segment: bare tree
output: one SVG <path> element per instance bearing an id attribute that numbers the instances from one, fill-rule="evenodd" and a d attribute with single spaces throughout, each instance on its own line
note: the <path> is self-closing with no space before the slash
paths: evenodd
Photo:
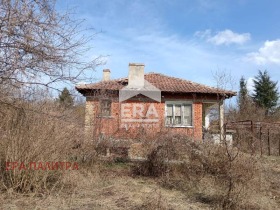
<path id="1" fill-rule="evenodd" d="M 57 89 L 58 84 L 63 87 L 81 81 L 86 81 L 89 74 L 86 72 L 92 72 L 99 63 L 99 58 L 88 60 L 85 55 L 92 49 L 88 46 L 95 34 L 90 34 L 91 30 L 83 29 L 83 21 L 73 19 L 69 11 L 64 14 L 57 13 L 54 0 L 0 0 L 0 130 L 0 181 L 0 191 L 12 189 L 21 192 L 32 192 L 48 190 L 55 186 L 62 180 L 62 175 L 57 177 L 57 173 L 33 170 L 20 171 L 4 170 L 6 163 L 13 162 L 26 163 L 40 161 L 45 162 L 52 161 L 56 162 L 71 161 L 74 157 L 78 158 L 82 141 L 84 137 L 84 127 L 82 122 L 84 112 L 82 106 L 69 108 L 58 106 L 54 101 L 50 90 Z M 51 180 L 55 180 L 54 186 Z"/>
<path id="2" fill-rule="evenodd" d="M 212 75 L 218 89 L 222 89 L 225 90 L 225 89 L 229 90 L 233 90 L 236 83 L 235 79 L 232 77 L 231 72 L 227 72 L 227 70 L 226 69 L 222 70 L 218 68 L 219 69 L 214 72 L 212 72 Z"/>
<path id="3" fill-rule="evenodd" d="M 99 58 L 91 60 L 84 59 L 85 55 L 90 49 L 87 45 L 92 39 L 94 35 L 90 35 L 82 26 L 83 21 L 71 18 L 70 11 L 60 15 L 55 8 L 55 0 L 0 0 L 0 97 L 0 102 L 8 101 L 2 97 L 13 90 L 13 94 L 18 91 L 23 87 L 26 89 L 35 85 L 44 86 L 54 89 L 59 82 L 75 83 L 81 80 L 85 80 L 86 71 L 92 71 L 99 63 Z"/>

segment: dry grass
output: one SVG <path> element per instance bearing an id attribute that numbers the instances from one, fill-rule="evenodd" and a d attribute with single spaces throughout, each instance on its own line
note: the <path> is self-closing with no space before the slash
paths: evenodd
<path id="1" fill-rule="evenodd" d="M 271 192 L 277 188 L 279 181 L 275 178 L 273 182 L 275 187 L 269 186 L 265 180 L 260 180 L 260 177 L 277 177 L 275 167 L 269 166 L 268 162 L 263 165 L 259 157 L 242 152 L 236 148 L 223 145 L 218 145 L 195 143 L 178 136 L 175 137 L 166 135 L 163 142 L 160 141 L 153 145 L 153 148 L 148 156 L 147 161 L 135 165 L 132 171 L 135 175 L 149 177 L 156 177 L 160 186 L 164 188 L 181 191 L 185 195 L 198 202 L 206 204 L 215 209 L 266 209 L 267 205 L 249 199 L 253 195 L 262 197 L 263 201 L 267 199 L 265 191 L 258 192 L 258 189 L 263 188 Z M 160 136 L 158 140 L 162 140 Z"/>
<path id="2" fill-rule="evenodd" d="M 265 156 L 259 160 L 259 168 L 261 172 L 260 174 L 261 175 L 256 178 L 255 183 L 256 183 L 253 187 L 253 189 L 249 195 L 248 193 L 248 201 L 255 205 L 261 207 L 258 209 L 279 209 L 280 207 L 280 157 L 274 156 L 275 157 L 269 156 Z"/>
<path id="3" fill-rule="evenodd" d="M 280 157 L 268 157 L 258 158 L 224 145 L 198 144 L 184 137 L 165 134 L 159 135 L 153 142 L 145 138 L 148 155 L 148 160 L 140 164 L 128 163 L 101 162 L 97 160 L 94 145 L 83 145 L 73 150 L 76 141 L 83 138 L 83 128 L 78 126 L 76 116 L 69 110 L 61 110 L 53 104 L 36 105 L 38 112 L 34 109 L 30 112 L 24 103 L 20 105 L 26 109 L 14 109 L 10 107 L 1 116 L 3 120 L 0 124 L 1 134 L 0 152 L 1 162 L 1 180 L 0 209 L 123 209 L 242 209 L 280 209 L 280 203 Z M 28 170 L 24 171 L 14 170 L 8 171 L 4 170 L 5 161 L 31 162 L 46 161 L 78 161 L 80 170 L 56 171 Z M 59 116 L 53 117 L 42 113 L 47 113 Z"/>
<path id="4" fill-rule="evenodd" d="M 48 195 L 36 196 L 29 195 L 25 196 L 17 194 L 2 194 L 2 208 L 5 209 L 105 209 L 178 209 L 208 209 L 207 205 L 197 202 L 189 200 L 186 196 L 179 191 L 175 190 L 170 190 L 160 187 L 155 179 L 147 178 L 132 178 L 130 175 L 130 170 L 128 165 L 105 164 L 97 166 L 91 170 L 75 171 L 71 171 L 68 175 L 70 179 L 65 180 L 76 185 L 69 193 L 67 188 L 59 192 Z"/>
<path id="5" fill-rule="evenodd" d="M 73 115 L 72 110 L 64 110 L 55 104 L 47 102 L 38 102 L 32 103 L 18 102 L 17 107 L 7 106 L 2 106 L 2 111 L 0 125 L 0 164 L 1 168 L 0 175 L 0 190 L 9 191 L 13 191 L 25 193 L 48 193 L 57 187 L 61 187 L 60 182 L 64 174 L 64 170 L 39 170 L 29 169 L 30 163 L 36 163 L 37 167 L 39 162 L 44 164 L 48 162 L 75 162 L 72 158 L 74 150 L 72 149 L 76 144 L 78 139 L 83 139 L 83 127 L 76 124 L 76 116 Z M 7 166 L 9 162 L 21 164 L 22 162 L 27 169 L 20 170 L 19 166 L 13 170 L 6 170 Z"/>
<path id="6" fill-rule="evenodd" d="M 22 209 L 97 209 L 105 210 L 110 209 L 185 209 L 217 209 L 209 201 L 211 194 L 215 196 L 217 188 L 213 188 L 215 181 L 206 177 L 200 180 L 200 185 L 195 189 L 190 189 L 186 190 L 163 187 L 160 178 L 140 177 L 131 177 L 130 170 L 131 163 L 124 164 L 108 163 L 100 163 L 89 167 L 85 167 L 77 171 L 68 171 L 63 178 L 64 188 L 59 191 L 48 194 L 26 194 L 26 195 L 8 192 L 1 194 L 0 201 L 1 204 L 0 209 L 13 209 L 17 210 Z M 250 186 L 250 191 L 244 196 L 245 200 L 239 209 L 279 209 L 280 205 L 280 197 L 278 189 L 280 182 L 280 158 L 262 158 L 260 162 L 262 169 L 260 176 L 256 177 L 254 181 L 254 185 Z"/>

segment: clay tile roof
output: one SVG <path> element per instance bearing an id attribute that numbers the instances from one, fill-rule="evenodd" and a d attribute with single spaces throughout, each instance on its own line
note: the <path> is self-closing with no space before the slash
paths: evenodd
<path id="1" fill-rule="evenodd" d="M 231 97 L 236 95 L 236 92 L 219 89 L 190 81 L 178 78 L 168 76 L 158 73 L 149 73 L 144 75 L 146 80 L 159 89 L 163 92 L 184 93 L 196 93 L 219 94 L 224 95 L 227 97 Z M 128 84 L 128 78 L 122 78 L 120 79 L 116 79 L 108 81 L 103 81 L 95 83 L 89 84 L 85 84 L 76 86 L 77 90 L 82 93 L 85 90 L 119 90 Z"/>

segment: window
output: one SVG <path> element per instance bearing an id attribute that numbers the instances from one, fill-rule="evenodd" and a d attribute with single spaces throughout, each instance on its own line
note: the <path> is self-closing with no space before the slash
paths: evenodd
<path id="1" fill-rule="evenodd" d="M 188 103 L 180 102 L 166 102 L 166 126 L 172 126 L 176 127 L 185 126 L 192 126 L 192 104 Z"/>
<path id="2" fill-rule="evenodd" d="M 105 100 L 101 100 L 100 105 L 100 106 L 101 114 L 100 112 L 101 117 L 110 117 L 111 115 L 111 100 L 107 99 L 103 99 Z"/>

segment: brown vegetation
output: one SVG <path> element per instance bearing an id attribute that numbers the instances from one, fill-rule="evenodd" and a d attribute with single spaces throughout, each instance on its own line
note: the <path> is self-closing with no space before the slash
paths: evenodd
<path id="1" fill-rule="evenodd" d="M 44 164 L 49 163 L 73 161 L 71 158 L 74 158 L 73 147 L 80 143 L 78 141 L 83 139 L 83 126 L 77 124 L 77 114 L 71 109 L 66 110 L 60 107 L 56 104 L 52 102 L 44 102 L 42 101 L 33 103 L 21 101 L 13 106 L 1 106 L 0 137 L 1 138 L 0 147 L 1 173 L 0 171 L 1 190 L 20 192 L 31 192 L 39 193 L 52 190 L 61 184 L 63 174 L 63 170 L 34 170 L 34 164 L 33 169 L 29 169 L 30 163 L 37 163 L 37 169 L 40 162 Z M 19 166 L 22 162 L 27 167 L 26 169 L 17 167 L 12 170 L 6 170 L 8 163 L 18 163 Z"/>
<path id="2" fill-rule="evenodd" d="M 225 144 L 215 145 L 208 143 L 197 143 L 183 136 L 164 133 L 153 139 L 142 137 L 142 142 L 147 153 L 147 160 L 142 162 L 128 162 L 118 159 L 107 161 L 102 161 L 97 157 L 96 149 L 105 150 L 106 144 L 94 144 L 83 142 L 82 112 L 80 106 L 66 109 L 53 102 L 40 100 L 35 102 L 18 101 L 18 106 L 2 106 L 1 137 L 1 190 L 2 208 L 28 209 L 33 208 L 44 209 L 47 205 L 54 209 L 144 209 L 267 209 L 274 209 L 280 206 L 280 196 L 277 189 L 279 184 L 279 159 L 259 159 L 253 155 L 247 154 Z M 16 169 L 5 171 L 5 165 L 6 161 L 29 162 L 51 162 L 62 161 L 77 162 L 80 170 L 20 170 Z M 259 200 L 254 200 L 255 196 Z"/>
<path id="3" fill-rule="evenodd" d="M 26 209 L 35 208 L 44 209 L 47 205 L 54 209 L 146 209 L 278 209 L 280 204 L 280 195 L 278 191 L 280 177 L 279 164 L 279 158 L 258 157 L 249 151 L 242 149 L 240 141 L 249 137 L 239 136 L 233 148 L 225 143 L 216 145 L 207 142 L 201 143 L 179 135 L 173 135 L 167 132 L 152 138 L 141 136 L 141 142 L 147 154 L 147 160 L 140 162 L 133 162 L 114 156 L 106 161 L 102 161 L 98 156 L 98 152 L 105 153 L 109 138 L 94 145 L 90 142 L 84 142 L 83 111 L 80 106 L 65 108 L 50 100 L 37 100 L 33 101 L 19 100 L 13 105 L 2 105 L 1 120 L 0 124 L 1 134 L 0 152 L 1 158 L 1 174 L 0 172 L 2 208 L 6 209 L 11 208 Z M 80 170 L 20 170 L 16 168 L 12 170 L 5 170 L 6 162 L 77 162 Z"/>
<path id="4" fill-rule="evenodd" d="M 242 153 L 237 149 L 224 145 L 203 144 L 194 142 L 179 136 L 171 136 L 165 135 L 165 138 L 159 138 L 157 144 L 153 146 L 153 150 L 148 155 L 147 160 L 134 166 L 132 172 L 136 175 L 159 177 L 161 186 L 183 191 L 190 195 L 190 194 L 201 202 L 209 204 L 216 208 L 231 209 L 237 209 L 242 207 L 246 190 L 253 182 L 252 181 L 258 174 L 257 166 L 255 157 Z"/>

